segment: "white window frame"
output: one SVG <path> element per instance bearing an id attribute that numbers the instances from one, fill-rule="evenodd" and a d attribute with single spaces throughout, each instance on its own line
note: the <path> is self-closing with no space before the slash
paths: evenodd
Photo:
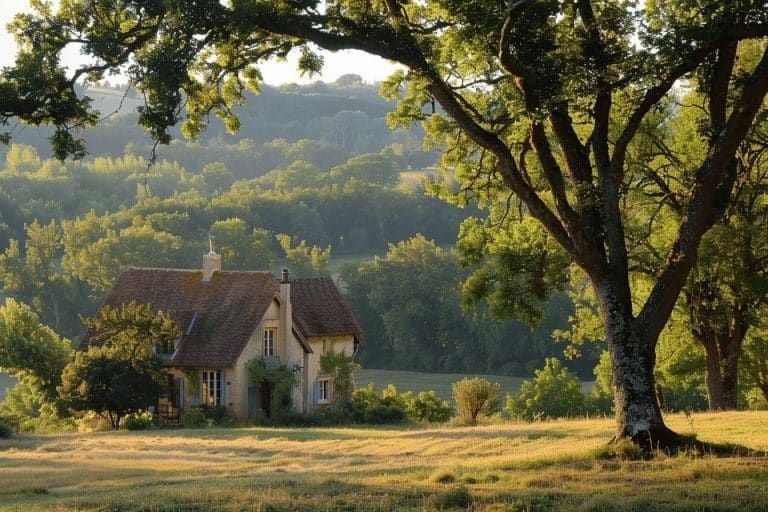
<path id="1" fill-rule="evenodd" d="M 275 335 L 276 329 L 272 327 L 265 327 L 263 333 L 263 343 L 262 347 L 264 356 L 275 356 Z"/>
<path id="2" fill-rule="evenodd" d="M 322 379 L 318 381 L 318 404 L 325 404 L 330 402 L 331 386 L 330 379 Z"/>
<path id="3" fill-rule="evenodd" d="M 223 372 L 219 370 L 202 371 L 201 384 L 201 397 L 204 404 L 214 406 L 218 406 L 223 405 Z"/>

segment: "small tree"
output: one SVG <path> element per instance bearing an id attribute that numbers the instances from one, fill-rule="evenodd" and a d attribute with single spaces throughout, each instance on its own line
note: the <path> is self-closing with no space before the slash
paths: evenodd
<path id="1" fill-rule="evenodd" d="M 84 411 L 91 410 L 108 418 L 112 427 L 118 431 L 122 418 L 127 414 L 136 412 L 156 402 L 164 388 L 158 378 L 158 369 L 150 365 L 138 365 L 128 360 L 121 358 L 108 349 L 93 348 L 88 351 L 76 354 L 73 362 L 66 367 L 62 377 L 62 384 L 59 390 L 63 404 L 73 410 Z"/>
<path id="2" fill-rule="evenodd" d="M 334 375 L 333 392 L 333 403 L 338 406 L 346 408 L 350 406 L 354 389 L 354 372 L 361 367 L 354 360 L 352 355 L 347 356 L 343 351 L 337 353 L 332 349 L 320 357 L 319 363 L 322 371 Z"/>
<path id="3" fill-rule="evenodd" d="M 488 415 L 494 411 L 498 404 L 500 392 L 500 385 L 497 383 L 493 383 L 481 378 L 478 377 L 474 378 L 466 378 L 452 384 L 452 388 L 458 416 L 464 423 L 473 425 L 477 423 L 477 419 L 480 414 Z"/>
<path id="4" fill-rule="evenodd" d="M 163 389 L 164 377 L 161 364 L 155 355 L 155 347 L 171 345 L 183 335 L 173 319 L 154 314 L 152 305 L 131 302 L 116 308 L 105 306 L 95 318 L 83 320 L 91 331 L 88 351 L 77 353 L 74 360 L 64 370 L 59 391 L 63 405 L 75 411 L 93 411 L 108 418 L 113 428 L 118 429 L 123 415 L 138 411 L 156 403 Z"/>
<path id="5" fill-rule="evenodd" d="M 508 395 L 504 410 L 511 416 L 529 421 L 540 419 L 564 417 L 578 415 L 584 412 L 585 399 L 577 376 L 561 364 L 557 358 L 547 358 L 543 369 L 536 370 L 534 379 L 524 381 L 519 392 L 515 395 Z"/>

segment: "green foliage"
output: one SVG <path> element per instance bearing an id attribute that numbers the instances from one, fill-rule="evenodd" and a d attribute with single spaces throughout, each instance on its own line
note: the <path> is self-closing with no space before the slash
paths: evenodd
<path id="1" fill-rule="evenodd" d="M 200 383 L 200 370 L 192 368 L 184 371 L 186 379 L 189 384 L 190 390 L 195 398 L 199 398 L 201 388 Z"/>
<path id="2" fill-rule="evenodd" d="M 271 238 L 268 231 L 261 229 L 253 229 L 249 234 L 246 222 L 239 218 L 230 218 L 225 220 L 217 221 L 210 227 L 210 234 L 214 235 L 216 251 L 221 254 L 225 270 L 264 270 L 274 267 L 275 259 L 271 249 Z"/>
<path id="3" fill-rule="evenodd" d="M 59 389 L 63 406 L 76 411 L 94 411 L 107 416 L 114 430 L 119 429 L 122 419 L 126 414 L 145 409 L 150 405 L 156 403 L 163 389 L 159 368 L 151 364 L 137 364 L 137 362 L 121 358 L 118 354 L 103 348 L 92 348 L 85 352 L 77 352 L 73 361 L 65 368 L 62 377 L 62 383 Z"/>
<path id="4" fill-rule="evenodd" d="M 353 420 L 358 423 L 375 424 L 391 424 L 402 423 L 409 419 L 408 411 L 413 409 L 413 398 L 412 393 L 398 393 L 394 385 L 390 385 L 378 392 L 371 382 L 366 387 L 354 389 L 352 400 L 352 408 Z"/>
<path id="5" fill-rule="evenodd" d="M 143 412 L 138 412 L 126 415 L 122 422 L 122 428 L 129 431 L 151 430 L 151 429 L 155 428 L 155 419 L 152 413 L 145 411 Z"/>
<path id="6" fill-rule="evenodd" d="M 0 402 L 0 419 L 16 432 L 33 432 L 58 431 L 71 429 L 73 425 L 71 419 L 63 418 L 56 402 L 52 401 L 40 387 L 34 378 L 29 376 L 25 376 L 6 394 L 4 402 Z"/>
<path id="7" fill-rule="evenodd" d="M 334 375 L 333 384 L 333 404 L 343 408 L 348 408 L 351 404 L 354 387 L 354 372 L 361 367 L 354 360 L 353 355 L 347 355 L 342 351 L 337 353 L 332 349 L 320 357 L 319 361 L 320 369 L 325 373 Z"/>
<path id="8" fill-rule="evenodd" d="M 500 388 L 499 384 L 490 382 L 477 376 L 476 378 L 466 378 L 454 383 L 452 386 L 454 400 L 458 417 L 461 422 L 472 425 L 476 424 L 479 416 L 487 416 L 495 412 L 498 406 Z"/>
<path id="9" fill-rule="evenodd" d="M 546 313 L 541 326 L 533 331 L 519 321 L 492 319 L 484 306 L 470 311 L 462 310 L 461 282 L 467 274 L 459 267 L 457 257 L 451 250 L 444 249 L 420 234 L 408 240 L 390 245 L 386 256 L 342 268 L 342 278 L 347 285 L 346 298 L 370 341 L 360 355 L 361 363 L 366 366 L 437 372 L 481 372 L 529 376 L 543 356 L 554 356 L 559 349 L 551 343 L 550 332 L 563 326 L 571 304 L 564 295 L 555 295 L 546 307 Z M 582 364 L 585 370 L 591 370 L 593 358 L 585 357 Z"/>
<path id="10" fill-rule="evenodd" d="M 181 331 L 171 318 L 155 314 L 151 305 L 132 302 L 116 308 L 104 306 L 98 316 L 84 321 L 91 331 L 88 351 L 75 353 L 74 361 L 64 369 L 59 392 L 63 406 L 76 411 L 93 411 L 107 416 L 114 430 L 119 429 L 121 420 L 126 414 L 143 410 L 156 403 L 164 386 L 164 374 L 160 363 L 155 356 L 155 347 L 160 346 L 171 346 L 181 338 Z"/>
<path id="11" fill-rule="evenodd" d="M 490 316 L 497 319 L 508 317 L 519 319 L 530 326 L 538 326 L 543 318 L 543 305 L 552 291 L 562 291 L 567 283 L 569 261 L 566 255 L 553 239 L 549 236 L 539 222 L 529 216 L 522 217 L 519 221 L 509 220 L 502 231 L 498 220 L 505 214 L 500 206 L 492 208 L 488 218 L 484 222 L 474 218 L 466 219 L 461 226 L 459 234 L 458 251 L 461 256 L 460 263 L 466 267 L 480 267 L 469 274 L 463 286 L 464 305 L 475 306 L 487 300 Z"/>
<path id="12" fill-rule="evenodd" d="M 439 496 L 436 500 L 435 504 L 440 509 L 468 509 L 472 506 L 474 499 L 468 488 L 462 484 L 450 490 Z"/>
<path id="13" fill-rule="evenodd" d="M 509 416 L 527 421 L 579 416 L 585 412 L 585 399 L 578 377 L 565 367 L 555 358 L 546 358 L 544 368 L 536 371 L 534 379 L 524 381 L 519 392 L 513 396 L 508 394 L 504 410 Z"/>
<path id="14" fill-rule="evenodd" d="M 599 361 L 594 370 L 595 382 L 592 388 L 586 398 L 586 405 L 587 411 L 593 414 L 607 414 L 613 412 L 613 396 L 611 380 L 611 371 L 610 354 L 606 351 L 602 351 Z"/>
<path id="15" fill-rule="evenodd" d="M 152 304 L 143 304 L 134 301 L 115 307 L 104 305 L 97 316 L 84 320 L 85 324 L 91 331 L 91 335 L 88 341 L 89 348 L 103 348 L 117 357 L 127 361 L 146 364 L 155 362 L 154 354 L 156 347 L 172 347 L 182 337 L 182 332 L 169 315 L 155 314 Z"/>
<path id="16" fill-rule="evenodd" d="M 25 237 L 23 257 L 19 241 L 13 239 L 9 240 L 8 247 L 0 256 L 0 280 L 5 294 L 27 304 L 31 305 L 43 321 L 58 331 L 62 329 L 72 329 L 72 324 L 77 322 L 77 313 L 72 307 L 80 297 L 79 283 L 69 275 L 61 272 L 57 261 L 62 248 L 62 236 L 60 226 L 52 219 L 48 225 L 42 225 L 35 219 L 32 223 L 25 226 L 24 233 Z"/>
<path id="17" fill-rule="evenodd" d="M 281 411 L 289 410 L 291 405 L 291 394 L 294 388 L 300 384 L 300 374 L 297 368 L 291 368 L 284 366 L 273 368 L 268 367 L 265 363 L 264 358 L 260 356 L 251 360 L 246 363 L 246 367 L 250 374 L 252 382 L 258 386 L 269 385 L 270 395 L 271 416 Z"/>
<path id="18" fill-rule="evenodd" d="M 279 234 L 275 236 L 284 252 L 286 261 L 293 274 L 297 277 L 308 277 L 328 275 L 331 252 L 331 246 L 323 249 L 316 245 L 309 247 L 303 239 L 298 246 L 292 247 L 292 240 L 290 236 L 286 234 Z"/>
<path id="19" fill-rule="evenodd" d="M 11 437 L 13 433 L 11 426 L 3 419 L 5 418 L 0 417 L 0 439 L 7 439 Z"/>
<path id="20" fill-rule="evenodd" d="M 202 428 L 208 425 L 207 419 L 202 410 L 198 407 L 190 407 L 182 415 L 180 419 L 181 425 L 185 428 Z"/>
<path id="21" fill-rule="evenodd" d="M 61 338 L 51 329 L 40 322 L 36 314 L 27 306 L 9 298 L 0 309 L 0 368 L 15 375 L 28 379 L 28 383 L 39 389 L 43 394 L 45 400 L 51 400 L 57 396 L 56 388 L 61 382 L 61 375 L 64 368 L 71 359 L 72 351 L 69 341 Z"/>
<path id="22" fill-rule="evenodd" d="M 432 423 L 444 423 L 450 420 L 453 416 L 454 412 L 453 408 L 448 401 L 441 401 L 436 395 L 434 391 L 421 391 L 414 399 L 411 407 L 409 411 L 409 416 L 416 421 L 422 421 Z"/>

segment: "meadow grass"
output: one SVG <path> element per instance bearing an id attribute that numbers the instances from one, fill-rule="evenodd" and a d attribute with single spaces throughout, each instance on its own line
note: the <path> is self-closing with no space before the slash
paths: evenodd
<path id="1" fill-rule="evenodd" d="M 452 427 L 348 428 L 304 429 L 252 428 L 28 435 L 0 441 L 0 510 L 119 511 L 289 511 L 369 511 L 450 509 L 539 511 L 546 510 L 608 511 L 619 510 L 768 510 L 768 457 L 759 452 L 750 457 L 719 458 L 689 454 L 646 461 L 607 457 L 602 449 L 611 434 L 614 422 L 608 418 L 528 424 L 508 423 L 467 428 Z M 768 411 L 669 416 L 670 426 L 683 434 L 694 431 L 702 440 L 743 444 L 762 452 L 768 450 Z"/>

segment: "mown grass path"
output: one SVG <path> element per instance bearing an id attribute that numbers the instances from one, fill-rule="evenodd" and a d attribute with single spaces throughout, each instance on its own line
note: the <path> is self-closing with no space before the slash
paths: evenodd
<path id="1" fill-rule="evenodd" d="M 536 510 L 768 510 L 768 460 L 765 456 L 722 458 L 694 456 L 660 457 L 652 461 L 626 461 L 596 457 L 595 452 L 610 437 L 613 421 L 602 419 L 531 424 L 510 423 L 470 428 L 449 427 L 294 429 L 251 428 L 33 435 L 0 441 L 0 510 L 198 511 L 293 510 L 428 510 L 451 507 L 485 511 Z M 768 450 L 768 412 L 753 412 L 670 416 L 670 426 L 684 433 L 695 431 L 702 440 L 743 444 L 761 451 Z M 467 507 L 466 496 L 455 490 L 465 485 L 473 501 Z"/>

